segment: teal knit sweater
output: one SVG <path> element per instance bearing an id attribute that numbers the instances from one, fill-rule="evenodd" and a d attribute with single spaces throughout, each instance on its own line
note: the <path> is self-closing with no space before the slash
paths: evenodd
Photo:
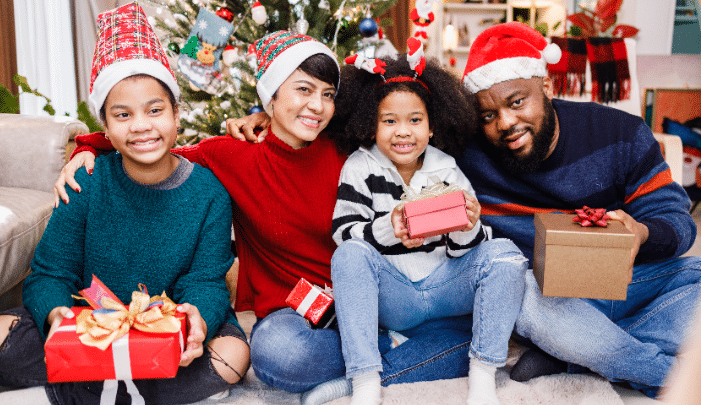
<path id="1" fill-rule="evenodd" d="M 24 282 L 23 301 L 44 335 L 48 330 L 46 318 L 51 310 L 58 306 L 85 306 L 87 302 L 72 299 L 80 290 L 89 287 L 94 273 L 127 306 L 131 300 L 131 295 L 142 282 L 151 296 L 165 292 L 175 303 L 189 303 L 197 307 L 207 325 L 207 342 L 225 321 L 238 325 L 230 304 L 225 275 L 234 260 L 230 250 L 231 204 L 227 192 L 211 172 L 197 165 L 184 183 L 172 190 L 152 190 L 137 185 L 128 178 L 122 167 L 122 154 L 115 153 L 98 158 L 92 176 L 79 169 L 75 177 L 83 190 L 78 194 L 68 188 L 70 202 L 55 209 L 35 253 L 31 266 L 32 272 Z"/>

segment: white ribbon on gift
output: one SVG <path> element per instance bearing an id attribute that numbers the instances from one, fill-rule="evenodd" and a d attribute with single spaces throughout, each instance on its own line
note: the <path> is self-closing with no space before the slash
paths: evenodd
<path id="1" fill-rule="evenodd" d="M 303 316 L 304 316 L 311 307 L 314 302 L 319 295 L 323 292 L 316 286 L 312 285 L 311 289 L 297 308 L 296 312 Z"/>
<path id="2" fill-rule="evenodd" d="M 111 343 L 115 373 L 115 379 L 104 380 L 100 401 L 100 405 L 114 405 L 116 402 L 116 398 L 118 391 L 118 380 L 124 381 L 128 392 L 132 400 L 132 405 L 145 405 L 145 400 L 140 394 L 132 379 L 128 336 L 129 338 L 129 332 Z M 57 327 L 56 332 L 76 331 L 76 324 Z M 179 333 L 179 342 L 181 349 L 181 353 L 184 351 L 185 345 L 182 329 Z"/>

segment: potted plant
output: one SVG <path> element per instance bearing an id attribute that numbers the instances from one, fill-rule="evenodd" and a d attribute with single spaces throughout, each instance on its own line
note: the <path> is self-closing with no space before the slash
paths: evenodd
<path id="1" fill-rule="evenodd" d="M 583 7 L 581 12 L 570 15 L 566 18 L 571 24 L 568 34 L 574 37 L 598 37 L 602 36 L 622 38 L 627 38 L 635 36 L 640 30 L 632 26 L 623 24 L 616 24 L 617 20 L 617 14 L 621 7 L 623 0 L 598 0 L 593 10 Z"/>

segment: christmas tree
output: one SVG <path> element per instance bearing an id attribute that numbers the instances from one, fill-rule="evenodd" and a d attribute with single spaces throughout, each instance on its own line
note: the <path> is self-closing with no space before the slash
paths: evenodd
<path id="1" fill-rule="evenodd" d="M 181 145 L 197 143 L 203 138 L 226 133 L 222 123 L 228 118 L 237 118 L 262 110 L 255 88 L 255 55 L 249 54 L 249 47 L 265 34 L 279 30 L 290 30 L 311 36 L 321 41 L 335 52 L 341 65 L 346 56 L 359 52 L 374 52 L 379 40 L 378 36 L 378 17 L 390 9 L 397 0 L 260 0 L 256 1 L 214 0 L 163 0 L 146 2 L 168 7 L 172 17 L 163 18 L 157 14 L 151 23 L 157 28 L 162 44 L 168 48 L 169 56 L 178 63 L 173 63 L 181 90 L 181 125 L 183 130 L 177 142 Z M 392 20 L 383 20 L 379 25 L 389 26 Z"/>

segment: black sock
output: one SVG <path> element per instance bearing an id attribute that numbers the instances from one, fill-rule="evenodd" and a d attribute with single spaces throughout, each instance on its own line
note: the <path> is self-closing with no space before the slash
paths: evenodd
<path id="1" fill-rule="evenodd" d="M 530 349 L 524 353 L 514 366 L 510 374 L 511 379 L 520 382 L 524 382 L 536 377 L 562 373 L 567 371 L 567 363 L 557 359 L 538 349 Z"/>

